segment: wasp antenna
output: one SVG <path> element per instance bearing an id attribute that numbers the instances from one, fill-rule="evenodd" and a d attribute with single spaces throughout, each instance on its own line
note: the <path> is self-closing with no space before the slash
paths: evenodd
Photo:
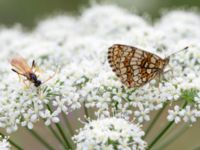
<path id="1" fill-rule="evenodd" d="M 56 70 L 53 75 L 49 76 L 49 78 L 45 80 L 42 84 L 46 83 L 47 82 L 53 78 L 58 72 L 58 70 Z"/>

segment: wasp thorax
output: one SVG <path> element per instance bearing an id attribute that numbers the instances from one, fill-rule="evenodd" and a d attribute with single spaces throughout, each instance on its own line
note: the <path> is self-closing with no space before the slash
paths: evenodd
<path id="1" fill-rule="evenodd" d="M 30 73 L 29 75 L 31 80 L 36 81 L 37 80 L 37 76 L 33 73 Z"/>
<path id="2" fill-rule="evenodd" d="M 37 76 L 33 73 L 30 73 L 29 76 L 30 76 L 30 80 L 31 80 L 37 88 L 39 86 L 43 83 L 39 80 L 38 80 Z"/>

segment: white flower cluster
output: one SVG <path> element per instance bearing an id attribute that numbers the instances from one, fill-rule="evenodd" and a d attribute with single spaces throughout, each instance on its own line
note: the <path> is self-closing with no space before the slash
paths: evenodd
<path id="1" fill-rule="evenodd" d="M 0 28 L 0 47 L 1 51 L 0 60 L 1 71 L 0 100 L 0 127 L 6 128 L 8 132 L 16 131 L 19 125 L 26 126 L 31 129 L 36 121 L 43 119 L 46 125 L 59 121 L 58 115 L 62 112 L 67 114 L 72 111 L 81 107 L 83 101 L 87 107 L 94 107 L 98 108 L 97 115 L 102 117 L 114 115 L 122 117 L 128 118 L 133 114 L 141 123 L 149 120 L 149 112 L 162 108 L 164 103 L 180 100 L 187 102 L 187 106 L 196 103 L 195 99 L 189 102 L 188 96 L 182 96 L 193 89 L 197 94 L 200 88 L 200 79 L 199 75 L 200 67 L 200 53 L 199 49 L 200 23 L 199 15 L 192 12 L 176 11 L 171 12 L 165 15 L 155 24 L 151 25 L 143 18 L 137 15 L 132 14 L 114 6 L 94 6 L 87 10 L 79 17 L 75 17 L 63 16 L 53 17 L 39 23 L 37 27 L 31 32 L 24 31 L 22 27 L 18 26 L 11 28 Z M 160 55 L 168 55 L 188 45 L 192 45 L 187 52 L 181 52 L 170 57 L 170 65 L 174 74 L 169 72 L 164 75 L 166 79 L 161 81 L 159 88 L 155 85 L 155 80 L 145 86 L 138 89 L 129 89 L 122 87 L 122 84 L 112 71 L 107 62 L 107 54 L 108 48 L 115 43 L 128 44 L 149 50 Z M 40 81 L 45 81 L 48 77 L 57 72 L 53 78 L 39 88 L 35 88 L 33 84 L 26 89 L 21 81 L 20 83 L 17 74 L 11 71 L 11 67 L 9 61 L 14 55 L 20 55 L 27 58 L 29 65 L 34 58 L 37 64 L 40 68 L 39 77 Z M 188 107 L 180 109 L 186 112 L 182 116 L 186 116 Z M 195 119 L 198 115 L 192 115 Z M 170 120 L 174 117 L 169 116 Z M 189 111 L 193 110 L 192 106 Z"/>
<path id="2" fill-rule="evenodd" d="M 184 106 L 186 107 L 184 108 L 180 108 L 178 105 L 174 106 L 174 110 L 168 110 L 169 114 L 167 118 L 170 121 L 174 121 L 175 123 L 179 123 L 181 120 L 182 118 L 183 121 L 191 124 L 197 121 L 197 118 L 200 117 L 200 93 L 195 93 L 195 98 L 194 96 L 193 98 L 191 94 L 190 96 L 189 94 L 191 101 L 192 99 L 191 105 Z M 190 91 L 190 94 L 193 92 L 191 91 Z M 191 96 L 192 98 L 191 100 Z"/>
<path id="3" fill-rule="evenodd" d="M 7 139 L 8 138 L 4 138 L 0 137 L 1 141 L 0 139 L 0 150 L 10 150 L 11 148 L 11 146 Z"/>
<path id="4" fill-rule="evenodd" d="M 136 125 L 125 120 L 120 118 L 116 118 L 110 117 L 112 118 L 106 118 L 93 121 L 91 121 L 85 125 L 82 129 L 80 129 L 79 133 L 73 137 L 74 140 L 77 145 L 77 150 L 90 150 L 88 149 L 95 150 L 115 150 L 113 149 L 122 150 L 144 150 L 146 147 L 146 142 L 142 140 L 143 135 L 144 137 L 144 132 Z"/>

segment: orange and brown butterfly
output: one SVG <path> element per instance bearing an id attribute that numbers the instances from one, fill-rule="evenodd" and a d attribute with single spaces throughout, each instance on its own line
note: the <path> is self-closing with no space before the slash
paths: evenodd
<path id="1" fill-rule="evenodd" d="M 34 84 L 35 87 L 39 87 L 42 84 L 46 82 L 52 78 L 55 74 L 54 75 L 49 77 L 46 81 L 42 82 L 39 80 L 37 75 L 36 74 L 37 68 L 36 70 L 36 65 L 34 59 L 32 62 L 32 66 L 29 66 L 27 62 L 24 58 L 20 56 L 16 56 L 11 59 L 10 63 L 14 68 L 10 69 L 19 75 L 20 76 L 24 76 L 26 79 L 27 80 Z M 23 80 L 25 84 L 25 80 Z"/>
<path id="2" fill-rule="evenodd" d="M 138 87 L 140 87 L 144 85 L 153 79 L 157 77 L 159 77 L 163 74 L 164 70 L 169 63 L 170 58 L 169 56 L 165 58 L 164 59 L 155 54 L 151 53 L 139 48 L 127 45 L 117 44 L 115 44 L 109 48 L 108 53 L 108 61 L 112 69 L 119 78 L 120 78 L 121 82 L 129 88 Z M 186 47 L 180 51 L 185 50 L 189 47 Z M 175 54 L 174 52 L 172 55 Z"/>

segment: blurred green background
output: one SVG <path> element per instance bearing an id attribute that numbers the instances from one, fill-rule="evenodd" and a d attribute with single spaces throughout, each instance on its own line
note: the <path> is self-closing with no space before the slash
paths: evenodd
<path id="1" fill-rule="evenodd" d="M 71 15 L 76 15 L 80 14 L 81 10 L 84 8 L 88 7 L 93 3 L 113 3 L 122 7 L 128 8 L 129 10 L 139 12 L 137 13 L 144 14 L 148 14 L 154 18 L 159 16 L 160 12 L 163 9 L 182 8 L 200 7 L 200 1 L 198 0 L 94 0 L 39 0 L 0 0 L 0 24 L 9 25 L 9 26 L 17 23 L 20 23 L 27 27 L 33 27 L 36 23 L 39 20 L 51 14 L 62 13 L 67 13 Z"/>

